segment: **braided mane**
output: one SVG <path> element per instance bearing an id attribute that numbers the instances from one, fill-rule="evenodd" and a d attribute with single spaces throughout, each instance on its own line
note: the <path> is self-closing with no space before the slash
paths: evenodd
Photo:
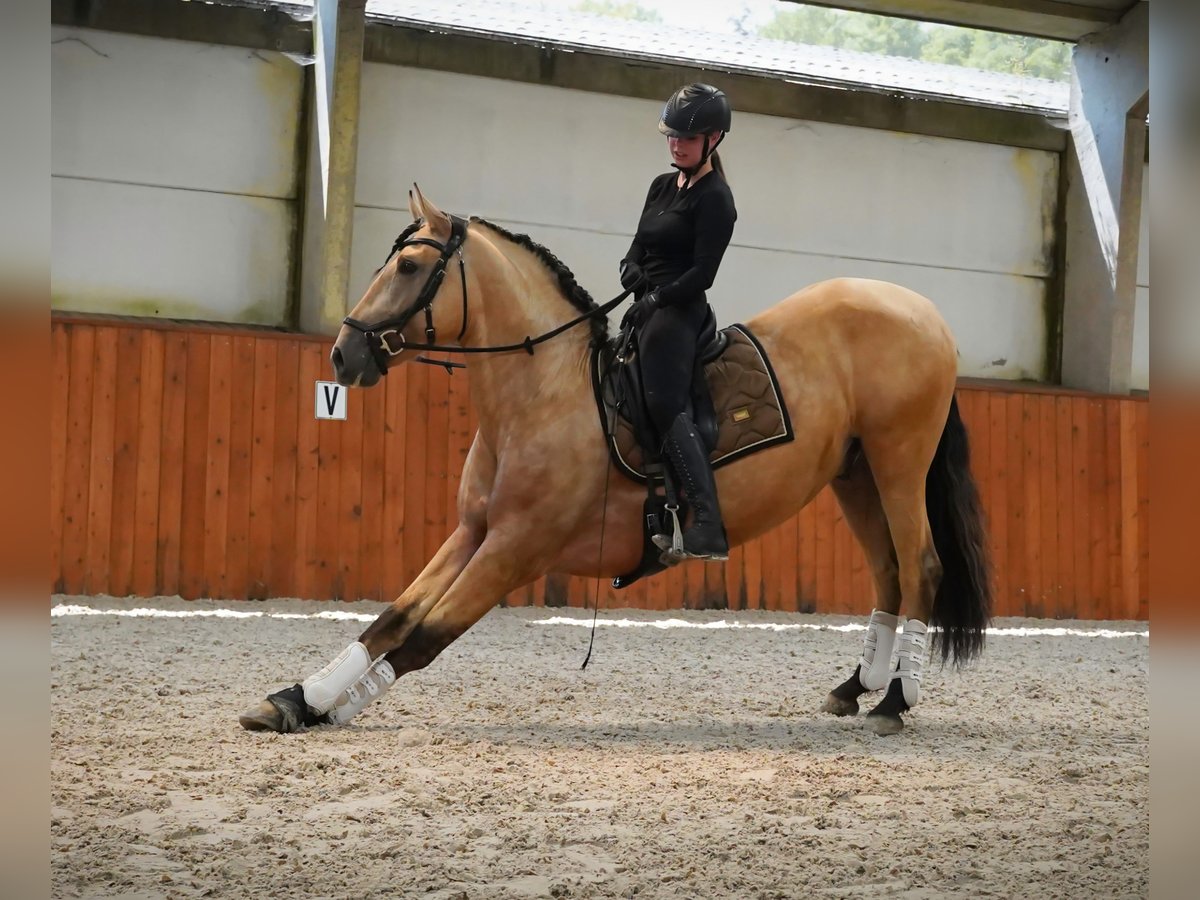
<path id="1" fill-rule="evenodd" d="M 534 241 L 526 234 L 516 234 L 496 224 L 473 215 L 469 221 L 485 226 L 515 244 L 531 252 L 556 276 L 560 290 L 565 298 L 574 307 L 582 313 L 596 309 L 597 305 L 588 291 L 579 284 L 571 271 L 560 259 L 544 246 Z M 599 316 L 589 320 L 593 343 L 604 343 L 609 337 L 607 317 Z"/>

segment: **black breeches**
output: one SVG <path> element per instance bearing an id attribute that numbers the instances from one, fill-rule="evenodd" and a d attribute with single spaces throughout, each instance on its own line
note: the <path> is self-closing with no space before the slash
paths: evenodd
<path id="1" fill-rule="evenodd" d="M 644 394 L 649 415 L 661 441 L 675 419 L 687 407 L 695 362 L 696 342 L 705 320 L 708 307 L 706 302 L 700 301 L 657 309 L 639 330 L 638 347 Z"/>

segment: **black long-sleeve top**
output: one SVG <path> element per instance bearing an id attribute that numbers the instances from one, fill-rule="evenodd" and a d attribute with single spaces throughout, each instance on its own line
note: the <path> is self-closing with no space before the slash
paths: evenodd
<path id="1" fill-rule="evenodd" d="M 687 189 L 677 188 L 677 173 L 673 171 L 656 177 L 651 183 L 636 233 L 625 259 L 640 266 L 650 282 L 658 291 L 662 306 L 706 301 L 705 292 L 712 284 L 725 251 L 730 241 L 737 216 L 732 194 L 726 181 L 716 172 L 711 172 Z"/>

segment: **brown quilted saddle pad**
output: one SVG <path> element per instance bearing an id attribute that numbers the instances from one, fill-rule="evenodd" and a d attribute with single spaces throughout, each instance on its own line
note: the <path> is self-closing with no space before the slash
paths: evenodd
<path id="1" fill-rule="evenodd" d="M 716 468 L 774 445 L 792 440 L 794 433 L 776 376 L 763 349 L 745 325 L 736 324 L 723 329 L 727 339 L 726 347 L 717 358 L 706 364 L 704 369 L 712 400 L 717 426 L 717 443 L 710 455 L 711 464 Z M 617 415 L 610 445 L 614 462 L 623 473 L 637 481 L 645 483 L 644 455 L 631 424 L 626 418 Z"/>

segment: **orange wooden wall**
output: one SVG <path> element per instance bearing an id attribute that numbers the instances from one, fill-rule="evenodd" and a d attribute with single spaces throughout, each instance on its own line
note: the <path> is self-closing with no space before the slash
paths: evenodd
<path id="1" fill-rule="evenodd" d="M 67 315 L 54 317 L 51 455 L 51 583 L 56 593 L 235 598 L 295 597 L 385 600 L 399 594 L 452 529 L 458 479 L 474 429 L 465 375 L 413 364 L 394 371 L 380 388 L 350 392 L 348 422 L 315 421 L 313 381 L 329 378 L 328 340 L 312 336 Z M 1148 618 L 1148 403 L 1143 399 L 965 383 L 958 394 L 973 448 L 973 465 L 988 514 L 1000 614 L 1099 619 Z M 733 552 L 727 565 L 687 564 L 619 592 L 600 586 L 603 607 L 760 609 L 864 614 L 872 608 L 873 590 L 863 558 L 827 489 L 804 511 L 766 536 Z M 508 605 L 582 606 L 594 596 L 596 580 L 547 578 L 507 598 Z"/>

